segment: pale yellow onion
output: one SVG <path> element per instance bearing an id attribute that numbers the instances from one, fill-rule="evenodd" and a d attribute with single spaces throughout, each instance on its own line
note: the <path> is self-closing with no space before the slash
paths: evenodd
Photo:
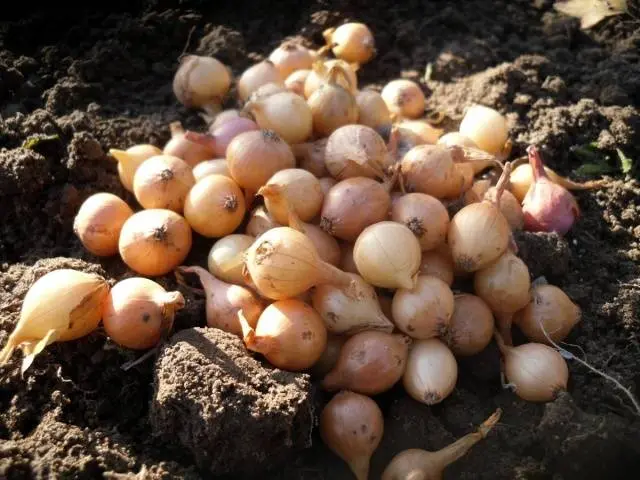
<path id="1" fill-rule="evenodd" d="M 188 132 L 186 132 L 180 122 L 178 121 L 170 123 L 171 138 L 164 146 L 162 153 L 166 155 L 171 155 L 180 158 L 192 168 L 200 162 L 214 158 L 215 153 L 215 149 L 210 145 L 192 141 L 187 138 Z"/>
<path id="2" fill-rule="evenodd" d="M 419 275 L 414 287 L 410 289 L 406 288 L 399 288 L 394 295 L 392 305 L 392 314 L 394 322 L 397 328 L 411 337 L 417 339 L 427 339 L 443 335 L 447 332 L 449 323 L 454 310 L 454 296 L 448 285 L 437 277 Z"/>
<path id="3" fill-rule="evenodd" d="M 544 344 L 538 343 L 528 343 L 513 347 L 505 345 L 500 335 L 495 335 L 500 350 L 504 358 L 504 372 L 507 380 L 514 390 L 517 396 L 526 401 L 535 402 L 547 402 L 555 400 L 558 394 L 567 389 L 569 374 L 567 363 L 557 350 Z"/>
<path id="4" fill-rule="evenodd" d="M 505 117 L 495 109 L 479 104 L 474 104 L 467 109 L 461 122 L 459 128 L 459 133 L 469 138 L 476 144 L 478 148 L 494 155 L 500 155 L 503 151 L 507 142 L 509 133 L 508 126 Z"/>
<path id="5" fill-rule="evenodd" d="M 315 58 L 314 53 L 310 50 L 302 45 L 291 41 L 286 41 L 270 53 L 269 60 L 273 63 L 280 73 L 283 80 L 296 71 L 310 69 Z"/>
<path id="6" fill-rule="evenodd" d="M 240 285 L 244 284 L 242 273 L 243 265 L 241 256 L 251 245 L 254 241 L 255 237 L 243 234 L 231 234 L 217 240 L 213 245 L 208 255 L 207 264 L 209 272 L 219 279 L 225 282 Z"/>
<path id="7" fill-rule="evenodd" d="M 434 405 L 439 403 L 449 396 L 455 387 L 458 376 L 458 368 L 456 360 L 453 354 L 445 344 L 439 339 L 432 338 L 425 340 L 419 340 L 414 342 L 409 352 L 406 368 L 403 375 L 403 385 L 408 394 L 416 401 L 429 405 Z"/>
<path id="8" fill-rule="evenodd" d="M 357 92 L 355 98 L 358 109 L 358 123 L 376 129 L 390 127 L 391 123 L 391 119 L 389 110 L 381 95 L 377 91 L 365 89 Z"/>
<path id="9" fill-rule="evenodd" d="M 227 162 L 225 158 L 220 158 L 201 162 L 194 167 L 192 171 L 194 177 L 196 182 L 209 175 L 216 174 L 222 175 L 232 178 L 228 168 Z"/>
<path id="10" fill-rule="evenodd" d="M 265 60 L 253 65 L 244 71 L 238 80 L 237 87 L 238 95 L 241 101 L 246 101 L 253 92 L 263 85 L 269 83 L 283 83 L 284 79 L 279 70 L 271 60 Z"/>
<path id="11" fill-rule="evenodd" d="M 341 252 L 340 247 L 336 239 L 327 233 L 318 226 L 314 224 L 307 223 L 297 220 L 293 222 L 289 221 L 289 226 L 305 234 L 313 244 L 316 249 L 321 260 L 332 265 L 337 267 L 339 265 L 341 257 Z M 291 218 L 295 218 L 295 214 L 293 214 Z"/>
<path id="12" fill-rule="evenodd" d="M 381 310 L 375 290 L 358 275 L 350 274 L 354 281 L 353 285 L 347 289 L 336 287 L 332 285 L 321 285 L 314 287 L 312 295 L 312 304 L 314 308 L 322 317 L 329 332 L 342 335 L 352 335 L 361 331 L 377 330 L 389 333 L 393 330 L 394 326 Z"/>
<path id="13" fill-rule="evenodd" d="M 304 86 L 307 78 L 311 72 L 310 68 L 303 70 L 297 70 L 293 72 L 286 78 L 285 83 L 285 87 L 290 91 L 297 94 L 304 98 Z"/>
<path id="14" fill-rule="evenodd" d="M 474 274 L 474 290 L 477 295 L 482 298 L 496 315 L 498 329 L 506 342 L 511 345 L 511 326 L 513 314 L 527 305 L 531 298 L 530 289 L 531 285 L 528 267 L 522 260 L 510 251 L 507 251 L 494 262 Z"/>
<path id="15" fill-rule="evenodd" d="M 388 83 L 382 90 L 381 95 L 389 109 L 390 113 L 400 118 L 405 118 L 414 119 L 419 117 L 424 113 L 425 107 L 425 96 L 422 90 L 418 84 L 408 79 L 397 79 Z"/>
<path id="16" fill-rule="evenodd" d="M 186 55 L 181 60 L 173 80 L 173 91 L 177 99 L 184 105 L 188 107 L 199 108 L 220 104 L 223 98 L 229 90 L 231 83 L 231 76 L 229 70 L 224 64 L 214 57 L 193 55 Z"/>
<path id="17" fill-rule="evenodd" d="M 117 169 L 121 183 L 128 191 L 133 192 L 133 180 L 136 170 L 144 161 L 153 156 L 162 154 L 162 150 L 154 145 L 148 144 L 140 144 L 131 147 L 126 150 L 110 149 L 108 153 L 118 161 L 118 165 Z"/>
<path id="18" fill-rule="evenodd" d="M 109 286 L 102 276 L 64 268 L 49 272 L 38 279 L 29 289 L 22 302 L 20 317 L 6 344 L 0 352 L 0 365 L 6 365 L 17 347 L 23 355 L 21 370 L 22 374 L 29 368 L 35 357 L 43 351 L 49 344 L 74 340 L 87 335 L 97 328 L 102 316 L 102 307 L 109 292 Z"/>
<path id="19" fill-rule="evenodd" d="M 356 22 L 349 22 L 338 27 L 326 29 L 323 33 L 323 37 L 335 56 L 340 59 L 350 62 L 361 64 L 367 63 L 375 54 L 375 41 L 372 32 L 365 24 Z"/>
<path id="20" fill-rule="evenodd" d="M 576 324 L 581 321 L 582 313 L 580 307 L 573 302 L 559 287 L 546 284 L 534 286 L 531 291 L 531 301 L 514 316 L 514 322 L 531 341 L 542 343 L 550 343 L 549 339 L 556 343 L 564 340 Z"/>
<path id="21" fill-rule="evenodd" d="M 162 208 L 172 210 L 178 213 L 182 212 L 185 199 L 190 189 L 196 182 L 190 166 L 180 158 L 170 155 L 163 154 L 149 158 L 139 166 L 135 174 L 133 187 L 136 199 L 141 206 L 146 209 Z"/>
<path id="22" fill-rule="evenodd" d="M 263 85 L 258 88 L 252 92 L 247 101 L 251 102 L 267 98 L 268 97 L 277 94 L 277 93 L 288 92 L 288 90 L 285 85 L 281 82 L 271 82 Z"/>
<path id="23" fill-rule="evenodd" d="M 439 145 L 448 146 L 458 146 L 465 147 L 478 148 L 474 141 L 459 132 L 455 131 L 444 134 L 440 137 L 436 143 Z"/>
<path id="24" fill-rule="evenodd" d="M 447 243 L 449 244 L 456 269 L 462 272 L 474 272 L 487 266 L 500 257 L 508 247 L 511 235 L 509 224 L 497 205 L 486 199 L 481 202 L 469 204 L 457 212 L 450 221 Z M 497 186 L 498 193 L 503 190 L 509 174 L 510 169 L 507 165 Z M 499 198 L 499 194 L 495 196 Z"/>
<path id="25" fill-rule="evenodd" d="M 311 111 L 307 103 L 298 95 L 289 91 L 279 93 L 254 101 L 248 102 L 244 109 L 252 114 L 260 128 L 274 131 L 289 144 L 303 143 L 311 136 L 313 128 L 313 119 Z"/>
<path id="26" fill-rule="evenodd" d="M 421 250 L 420 245 L 416 237 L 406 226 L 390 221 L 383 221 L 366 227 L 356 240 L 354 247 L 354 261 L 361 276 L 369 283 L 375 286 L 392 289 L 399 288 L 411 289 L 414 285 L 414 276 L 420 267 L 421 257 Z"/>

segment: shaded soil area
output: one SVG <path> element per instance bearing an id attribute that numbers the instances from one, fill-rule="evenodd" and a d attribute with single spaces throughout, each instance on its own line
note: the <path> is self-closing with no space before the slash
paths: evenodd
<path id="1" fill-rule="evenodd" d="M 171 0 L 139 0 L 73 10 L 59 2 L 41 11 L 27 8 L 0 24 L 0 346 L 5 343 L 18 318 L 22 299 L 33 281 L 54 268 L 67 267 L 100 273 L 112 283 L 132 275 L 118 258 L 100 260 L 84 250 L 72 231 L 73 218 L 83 200 L 95 192 L 110 191 L 135 204 L 118 182 L 115 165 L 105 152 L 137 143 L 165 144 L 169 137 L 168 123 L 179 119 L 188 128 L 203 129 L 203 119 L 176 103 L 170 84 L 183 51 L 217 56 L 237 73 L 265 56 L 283 40 L 292 36 L 320 46 L 322 29 L 351 20 L 364 21 L 374 30 L 379 55 L 359 73 L 359 84 L 380 86 L 398 76 L 419 80 L 428 94 L 429 109 L 447 113 L 446 126 L 454 128 L 471 101 L 491 105 L 507 115 L 517 158 L 529 143 L 537 143 L 548 166 L 575 179 L 586 179 L 585 162 L 612 181 L 604 189 L 577 193 L 582 218 L 564 240 L 552 235 L 520 234 L 516 240 L 532 273 L 562 287 L 583 310 L 583 319 L 568 339 L 573 351 L 635 391 L 640 391 L 640 187 L 637 166 L 623 174 L 616 148 L 631 160 L 640 159 L 640 23 L 628 16 L 610 18 L 588 31 L 580 31 L 578 20 L 555 13 L 550 0 L 500 0 L 376 2 L 351 1 L 270 2 Z M 404 448 L 438 449 L 473 429 L 500 406 L 503 420 L 487 440 L 446 471 L 445 479 L 574 479 L 629 478 L 640 469 L 640 421 L 630 409 L 628 400 L 608 382 L 572 361 L 569 393 L 546 405 L 526 403 L 500 387 L 497 348 L 493 344 L 481 354 L 460 361 L 459 381 L 453 395 L 432 409 L 408 399 L 399 386 L 377 398 L 385 416 L 385 435 L 372 463 L 372 478 L 377 478 L 392 456 Z M 21 379 L 18 354 L 0 373 L 0 478 L 208 478 L 189 457 L 151 434 L 149 416 L 154 377 L 152 360 L 125 371 L 119 367 L 137 354 L 113 346 L 99 330 L 81 341 L 49 346 Z M 263 479 L 351 479 L 346 466 L 323 446 L 316 431 L 312 446 L 283 464 L 274 464 Z M 205 325 L 203 298 L 186 291 L 187 306 L 175 318 L 178 330 Z M 198 236 L 187 263 L 203 264 L 211 242 Z M 177 286 L 169 275 L 158 280 L 169 289 Z"/>

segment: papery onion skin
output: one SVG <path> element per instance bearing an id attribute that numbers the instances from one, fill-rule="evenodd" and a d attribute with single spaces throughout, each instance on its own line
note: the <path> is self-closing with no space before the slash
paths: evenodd
<path id="1" fill-rule="evenodd" d="M 373 453 L 379 445 L 383 435 L 384 427 L 384 421 L 382 413 L 375 401 L 363 395 L 348 391 L 341 391 L 332 398 L 324 408 L 320 416 L 319 424 L 320 434 L 323 441 L 332 451 L 348 464 L 357 480 L 365 480 L 369 479 L 370 460 Z"/>
<path id="2" fill-rule="evenodd" d="M 118 243 L 121 230 L 126 220 L 135 213 L 122 199 L 110 193 L 103 192 L 92 195 L 83 202 L 74 219 L 73 231 L 87 250 L 97 256 L 111 256 L 118 253 Z"/>
<path id="3" fill-rule="evenodd" d="M 252 131 L 259 130 L 258 125 L 251 119 L 242 117 L 238 117 L 224 123 L 220 126 L 214 129 L 210 129 L 210 133 L 214 141 L 213 146 L 215 158 L 216 157 L 222 158 L 226 156 L 227 149 L 232 140 L 238 135 L 247 131 Z"/>
<path id="4" fill-rule="evenodd" d="M 339 59 L 324 60 L 316 60 L 312 66 L 311 71 L 307 77 L 304 87 L 304 98 L 309 98 L 322 83 L 326 81 L 327 75 L 330 69 L 336 65 L 342 67 L 347 74 L 348 78 L 338 77 L 337 82 L 342 86 L 350 90 L 354 96 L 357 91 L 357 76 L 355 71 L 351 65 L 343 60 Z"/>
<path id="5" fill-rule="evenodd" d="M 245 233 L 256 238 L 272 228 L 280 227 L 284 226 L 277 223 L 263 205 L 257 207 L 251 212 L 250 217 L 245 230 Z"/>
<path id="6" fill-rule="evenodd" d="M 434 127 L 424 120 L 404 120 L 398 124 L 399 128 L 410 131 L 415 134 L 420 138 L 422 144 L 437 144 L 439 139 L 443 132 L 443 130 Z"/>
<path id="7" fill-rule="evenodd" d="M 108 336 L 117 344 L 124 347 L 137 350 L 147 349 L 157 345 L 161 338 L 171 330 L 176 312 L 185 306 L 185 299 L 179 291 L 168 292 L 159 284 L 146 278 L 134 277 L 119 281 L 111 290 L 104 304 L 103 317 L 103 325 Z"/>
<path id="8" fill-rule="evenodd" d="M 339 359 L 332 371 L 328 373 L 323 380 L 322 384 L 324 388 L 330 391 L 334 390 L 345 389 L 368 395 L 375 395 L 388 390 L 400 380 L 405 369 L 408 347 L 410 341 L 407 336 L 374 331 L 364 331 L 354 335 L 343 345 Z"/>
<path id="9" fill-rule="evenodd" d="M 246 209 L 244 196 L 240 188 L 231 178 L 221 175 L 209 175 L 194 185 L 187 195 L 184 206 L 184 214 L 185 218 L 193 230 L 206 237 L 213 238 L 219 238 L 234 232 L 242 222 Z"/>
<path id="10" fill-rule="evenodd" d="M 248 250 L 245 262 L 251 278 L 259 293 L 268 299 L 279 300 L 294 297 L 319 284 L 328 283 L 339 285 L 350 285 L 352 280 L 350 276 L 320 259 L 318 253 L 310 239 L 300 232 L 289 227 L 278 227 L 269 230 L 260 236 Z"/>
<path id="11" fill-rule="evenodd" d="M 489 345 L 493 336 L 494 328 L 494 317 L 488 305 L 479 297 L 469 294 L 461 294 L 455 296 L 453 313 L 444 339 L 454 355 L 461 356 L 470 356 L 479 353 Z"/>
<path id="12" fill-rule="evenodd" d="M 330 70 L 328 81 L 320 86 L 307 100 L 313 119 L 313 128 L 315 133 L 320 136 L 328 136 L 342 126 L 356 123 L 358 119 L 358 108 L 354 96 L 346 89 L 336 82 L 336 78 L 340 74 L 339 67 L 335 67 Z"/>
<path id="13" fill-rule="evenodd" d="M 514 315 L 514 322 L 531 341 L 549 344 L 549 338 L 556 343 L 563 341 L 568 335 L 575 325 L 581 321 L 582 313 L 580 307 L 574 303 L 560 288 L 552 285 L 536 285 L 531 290 L 531 301 L 521 310 Z"/>
<path id="14" fill-rule="evenodd" d="M 16 348 L 21 349 L 23 354 L 21 369 L 22 375 L 30 367 L 35 357 L 45 349 L 47 345 L 57 342 L 63 342 L 77 339 L 87 335 L 98 327 L 102 314 L 102 306 L 109 292 L 109 285 L 102 276 L 65 268 L 49 271 L 32 284 L 22 302 L 19 320 L 0 353 L 0 366 L 7 364 Z"/>
<path id="15" fill-rule="evenodd" d="M 403 377 L 403 384 L 408 394 L 417 401 L 429 405 L 434 405 L 439 403 L 449 396 L 455 387 L 458 376 L 458 367 L 454 356 L 446 345 L 438 339 L 431 339 L 415 341 L 411 347 Z"/>
<path id="16" fill-rule="evenodd" d="M 369 330 L 375 330 L 389 333 L 393 330 L 394 326 L 381 310 L 377 295 L 373 287 L 367 284 L 359 275 L 351 274 L 355 284 L 347 290 L 329 285 L 321 285 L 314 287 L 312 295 L 312 304 L 314 308 L 322 317 L 329 332 L 342 335 L 352 335 L 361 331 Z"/>
<path id="17" fill-rule="evenodd" d="M 304 223 L 312 220 L 320 211 L 324 198 L 319 181 L 313 174 L 302 169 L 292 168 L 278 171 L 269 179 L 260 191 L 264 198 L 267 209 L 276 222 L 284 225 L 289 223 L 289 207 Z"/>
<path id="18" fill-rule="evenodd" d="M 308 104 L 298 95 L 292 92 L 287 91 L 274 94 L 265 98 L 250 102 L 245 105 L 245 109 L 252 114 L 260 128 L 275 131 L 285 141 L 289 144 L 304 143 L 313 133 L 313 116 Z M 296 121 L 292 122 L 293 117 Z"/>
<path id="19" fill-rule="evenodd" d="M 293 72 L 286 78 L 285 83 L 286 88 L 290 91 L 304 98 L 304 86 L 307 78 L 311 72 L 311 70 L 305 70 L 298 70 Z"/>
<path id="20" fill-rule="evenodd" d="M 524 224 L 524 217 L 522 207 L 514 195 L 509 190 L 503 190 L 500 200 L 500 209 L 502 213 L 507 220 L 512 230 L 512 231 L 521 230 Z M 490 187 L 485 194 L 484 198 L 488 198 L 495 203 L 496 193 L 496 187 Z"/>
<path id="21" fill-rule="evenodd" d="M 320 258 L 325 262 L 335 266 L 339 266 L 341 255 L 341 249 L 336 239 L 327 233 L 318 226 L 314 224 L 304 223 L 301 231 L 311 240 L 315 247 Z"/>
<path id="22" fill-rule="evenodd" d="M 216 130 L 219 127 L 228 122 L 232 120 L 240 117 L 240 110 L 236 109 L 228 109 L 222 111 L 215 116 L 212 121 L 209 125 L 209 131 L 212 132 Z"/>
<path id="23" fill-rule="evenodd" d="M 385 221 L 371 225 L 364 229 L 358 237 L 354 246 L 354 260 L 359 273 L 368 283 L 381 288 L 413 288 L 414 284 L 413 277 L 420 267 L 421 257 L 421 250 L 419 242 L 413 233 L 405 226 L 395 222 Z"/>
<path id="24" fill-rule="evenodd" d="M 310 143 L 298 144 L 291 147 L 294 154 L 299 163 L 299 167 L 308 171 L 319 178 L 324 177 L 328 177 L 329 173 L 326 168 L 325 163 L 325 151 L 328 138 L 324 138 Z"/>
<path id="25" fill-rule="evenodd" d="M 513 313 L 525 307 L 531 299 L 530 290 L 531 285 L 528 267 L 520 258 L 511 252 L 507 251 L 494 262 L 475 273 L 474 282 L 474 292 L 483 299 L 494 312 Z"/>
<path id="26" fill-rule="evenodd" d="M 425 276 L 420 275 L 417 279 L 414 288 L 410 289 L 399 288 L 394 295 L 392 305 L 392 313 L 395 325 L 400 330 L 411 337 L 417 339 L 427 339 L 445 334 L 454 310 L 454 296 L 448 285 L 437 277 Z"/>
<path id="27" fill-rule="evenodd" d="M 142 275 L 149 276 L 159 276 L 168 273 L 184 261 L 192 246 L 192 231 L 184 217 L 172 211 L 163 209 L 151 209 L 137 212 L 128 219 L 123 226 L 119 241 L 119 251 L 122 258 L 129 268 Z"/>
<path id="28" fill-rule="evenodd" d="M 437 144 L 447 146 L 460 146 L 465 147 L 478 148 L 474 141 L 458 132 L 450 132 L 443 135 L 438 139 Z"/>
<path id="29" fill-rule="evenodd" d="M 346 125 L 337 129 L 330 135 L 325 148 L 325 165 L 330 174 L 338 180 L 354 177 L 360 177 L 377 178 L 382 176 L 385 170 L 393 164 L 393 160 L 382 137 L 372 128 L 362 125 Z"/>
<path id="30" fill-rule="evenodd" d="M 375 41 L 372 32 L 365 24 L 356 22 L 350 22 L 335 28 L 328 29 L 323 32 L 323 36 L 336 57 L 345 61 L 361 64 L 367 63 L 375 54 Z"/>

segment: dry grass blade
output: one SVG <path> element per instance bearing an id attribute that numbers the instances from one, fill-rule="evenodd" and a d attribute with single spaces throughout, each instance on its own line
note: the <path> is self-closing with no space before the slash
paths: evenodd
<path id="1" fill-rule="evenodd" d="M 580 19 L 581 25 L 581 29 L 587 29 L 593 27 L 605 18 L 611 16 L 629 13 L 628 5 L 626 0 L 569 0 L 565 2 L 556 2 L 553 7 L 560 12 Z"/>

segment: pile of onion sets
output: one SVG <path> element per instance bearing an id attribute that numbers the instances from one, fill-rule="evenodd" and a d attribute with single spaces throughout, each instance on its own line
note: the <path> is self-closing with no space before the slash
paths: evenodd
<path id="1" fill-rule="evenodd" d="M 6 363 L 16 348 L 24 352 L 23 371 L 48 344 L 78 339 L 102 325 L 107 336 L 123 349 L 153 349 L 172 331 L 175 316 L 185 304 L 184 289 L 202 289 L 207 294 L 202 323 L 240 337 L 248 351 L 281 370 L 312 373 L 324 390 L 336 393 L 321 414 L 320 429 L 326 445 L 349 465 L 357 479 L 367 479 L 370 459 L 383 436 L 384 418 L 373 397 L 400 384 L 410 397 L 425 405 L 437 405 L 455 392 L 459 358 L 479 354 L 495 339 L 501 352 L 504 375 L 518 397 L 532 402 L 549 402 L 568 385 L 568 367 L 552 343 L 563 341 L 581 320 L 581 310 L 560 287 L 532 279 L 527 265 L 519 258 L 512 234 L 519 229 L 567 234 L 581 214 L 571 190 L 593 188 L 601 184 L 578 184 L 563 178 L 544 165 L 537 146 L 527 146 L 527 163 L 510 162 L 511 146 L 507 118 L 489 106 L 470 104 L 456 131 L 445 132 L 425 119 L 426 91 L 413 79 L 391 79 L 381 91 L 358 84 L 358 74 L 376 54 L 374 35 L 364 23 L 349 23 L 324 31 L 325 46 L 316 50 L 288 40 L 266 58 L 239 73 L 212 56 L 184 55 L 172 81 L 175 97 L 188 109 L 199 110 L 210 123 L 200 131 L 186 131 L 178 121 L 170 125 L 171 138 L 164 146 L 141 144 L 109 150 L 128 201 L 110 192 L 95 192 L 83 201 L 72 229 L 90 256 L 119 257 L 134 274 L 112 285 L 99 275 L 66 269 L 54 271 L 36 281 L 24 300 L 20 320 L 0 355 L 0 363 Z M 485 436 L 500 416 L 497 412 L 476 432 L 436 454 L 417 449 L 397 454 L 382 478 L 406 479 L 409 471 L 424 473 L 418 478 L 439 478 L 441 470 Z M 211 246 L 206 262 L 198 266 L 187 260 L 197 236 Z M 162 287 L 156 280 L 167 275 L 178 284 L 173 292 Z M 513 345 L 514 324 L 531 342 Z"/>

